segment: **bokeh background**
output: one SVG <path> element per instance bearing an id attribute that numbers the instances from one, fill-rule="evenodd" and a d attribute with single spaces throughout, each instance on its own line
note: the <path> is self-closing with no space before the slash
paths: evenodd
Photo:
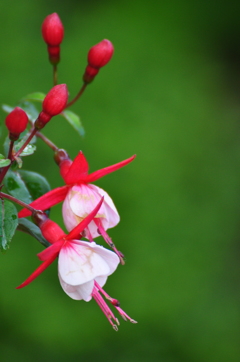
<path id="1" fill-rule="evenodd" d="M 116 48 L 114 56 L 72 110 L 80 114 L 87 135 L 81 139 L 61 117 L 54 119 L 43 132 L 60 147 L 66 148 L 72 159 L 81 148 L 84 152 L 93 171 L 120 161 L 136 153 L 138 157 L 132 164 L 96 182 L 111 195 L 121 215 L 121 223 L 109 232 L 116 244 L 126 255 L 128 262 L 109 278 L 105 288 L 139 324 L 133 325 L 122 321 L 118 333 L 114 332 L 94 301 L 88 303 L 73 301 L 62 291 L 58 281 L 56 262 L 29 286 L 21 290 L 15 289 L 39 264 L 36 254 L 43 248 L 33 238 L 19 232 L 14 236 L 11 249 L 0 257 L 0 361 L 100 361 L 133 362 L 137 361 L 184 362 L 236 362 L 240 360 L 240 225 L 240 21 L 240 3 L 236 1 L 191 1 L 183 0 L 128 2 L 130 1 L 30 0 L 0 2 L 0 63 L 1 77 L 0 102 L 13 105 L 25 95 L 35 91 L 47 92 L 52 87 L 52 71 L 47 59 L 46 47 L 41 37 L 40 28 L 44 17 L 53 12 L 59 13 L 65 27 L 65 37 L 62 47 L 62 60 L 59 66 L 59 83 L 67 83 L 72 98 L 79 90 L 89 48 L 104 38 L 110 39 Z M 24 168 L 41 172 L 49 179 L 52 188 L 63 185 L 57 166 L 53 163 L 51 150 L 39 141 L 38 152 L 24 160 Z M 61 206 L 52 209 L 51 218 L 61 223 Z M 2 127 L 2 141 L 7 133 Z M 2 111 L 1 120 L 3 124 L 5 115 Z"/>

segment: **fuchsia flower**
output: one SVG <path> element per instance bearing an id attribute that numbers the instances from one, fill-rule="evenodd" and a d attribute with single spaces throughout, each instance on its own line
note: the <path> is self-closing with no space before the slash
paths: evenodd
<path id="1" fill-rule="evenodd" d="M 119 259 L 115 253 L 102 247 L 93 242 L 89 242 L 78 240 L 82 235 L 81 234 L 88 224 L 99 210 L 103 202 L 103 197 L 93 211 L 84 219 L 67 235 L 63 231 L 58 225 L 49 219 L 45 214 L 37 212 L 34 216 L 36 222 L 40 228 L 43 235 L 52 245 L 47 248 L 38 254 L 39 259 L 43 262 L 17 289 L 24 287 L 30 283 L 40 274 L 59 256 L 58 263 L 58 274 L 61 286 L 67 295 L 76 300 L 82 300 L 89 301 L 94 298 L 115 330 L 117 330 L 118 320 L 114 315 L 101 295 L 106 297 L 116 308 L 125 321 L 127 319 L 136 324 L 119 306 L 119 302 L 115 299 L 111 298 L 102 288 L 107 281 L 107 277 L 115 271 L 119 263 Z"/>
<path id="2" fill-rule="evenodd" d="M 45 210 L 64 200 L 63 207 L 63 216 L 64 222 L 68 231 L 76 227 L 96 206 L 104 195 L 104 200 L 99 210 L 92 220 L 85 228 L 85 236 L 91 241 L 101 234 L 105 240 L 113 249 L 117 253 L 123 265 L 122 254 L 116 248 L 106 232 L 107 229 L 113 227 L 119 222 L 120 218 L 111 198 L 105 191 L 91 183 L 106 175 L 119 169 L 134 160 L 135 155 L 121 162 L 94 172 L 88 175 L 89 166 L 81 150 L 73 162 L 69 158 L 67 154 L 64 150 L 59 150 L 55 158 L 56 161 L 59 165 L 61 175 L 65 181 L 66 185 L 50 191 L 30 204 L 33 208 L 40 210 Z M 24 209 L 18 213 L 19 218 L 31 215 L 30 210 Z"/>

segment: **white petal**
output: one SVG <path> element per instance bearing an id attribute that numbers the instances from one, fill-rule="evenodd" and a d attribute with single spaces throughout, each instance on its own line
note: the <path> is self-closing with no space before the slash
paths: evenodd
<path id="1" fill-rule="evenodd" d="M 104 201 L 97 214 L 95 218 L 100 218 L 104 228 L 106 230 L 117 225 L 120 219 L 119 215 L 111 198 L 105 191 L 98 187 L 94 185 L 90 184 L 86 185 L 82 184 L 73 186 L 68 193 L 64 201 L 62 210 L 64 222 L 66 227 L 69 232 L 85 217 L 96 207 L 100 200 L 103 195 L 104 197 Z M 96 224 L 92 220 L 88 227 L 93 238 L 98 237 L 99 235 Z"/>
<path id="2" fill-rule="evenodd" d="M 109 267 L 109 273 L 104 275 L 110 276 L 108 275 L 110 275 L 115 271 L 120 261 L 119 258 L 114 252 L 107 249 L 102 246 L 98 245 L 94 243 L 96 245 L 93 246 L 95 251 L 101 258 L 105 260 Z M 93 244 L 93 243 L 90 243 L 90 245 Z"/>
<path id="3" fill-rule="evenodd" d="M 90 246 L 96 243 L 88 243 L 86 242 L 82 245 L 77 245 L 69 242 L 66 246 L 62 248 L 59 255 L 58 266 L 59 273 L 64 282 L 71 285 L 80 285 L 85 283 L 91 280 L 98 276 L 111 274 L 111 268 L 112 270 L 111 261 L 108 266 L 108 261 L 105 261 L 106 258 L 102 257 L 100 252 L 93 250 L 96 249 Z"/>
<path id="4" fill-rule="evenodd" d="M 75 300 L 80 300 L 89 301 L 93 298 L 92 297 L 91 295 L 94 287 L 94 281 L 90 281 L 81 285 L 73 286 L 68 284 L 63 281 L 60 275 L 59 276 L 59 280 L 62 287 L 65 293 L 70 297 Z"/>
<path id="5" fill-rule="evenodd" d="M 98 276 L 100 277 L 96 277 L 95 280 L 100 286 L 101 287 L 103 287 L 105 284 L 107 280 L 107 276 Z"/>
<path id="6" fill-rule="evenodd" d="M 113 216 L 111 217 L 115 219 L 113 227 L 114 226 L 120 221 L 120 218 L 116 208 L 111 198 L 106 191 L 95 185 L 91 184 L 90 184 L 87 186 L 92 188 L 91 189 L 98 193 L 101 197 L 104 196 L 104 205 L 107 206 L 108 211 L 107 214 L 108 214 L 111 212 Z M 110 218 L 108 216 L 110 215 L 107 215 L 107 216 L 108 220 Z"/>

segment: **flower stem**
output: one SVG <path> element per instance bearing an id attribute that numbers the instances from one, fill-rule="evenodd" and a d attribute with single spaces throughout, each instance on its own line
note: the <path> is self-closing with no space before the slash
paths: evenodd
<path id="1" fill-rule="evenodd" d="M 36 136 L 42 139 L 53 151 L 57 151 L 59 148 L 50 140 L 44 135 L 40 132 L 38 131 L 36 134 Z"/>
<path id="2" fill-rule="evenodd" d="M 88 83 L 84 83 L 80 90 L 73 100 L 69 102 L 66 106 L 67 109 L 69 107 L 77 101 L 83 93 L 86 88 L 87 84 Z"/>
<path id="3" fill-rule="evenodd" d="M 16 153 L 14 156 L 15 158 L 19 156 L 23 151 L 28 144 L 29 144 L 31 140 L 34 136 L 38 130 L 37 128 L 34 128 L 29 136 L 23 145 Z"/>
<path id="4" fill-rule="evenodd" d="M 21 153 L 31 140 L 37 131 L 38 130 L 34 128 L 25 142 L 21 148 L 13 156 L 12 152 L 13 148 L 13 144 L 11 141 L 9 151 L 9 157 L 8 157 L 11 161 L 11 162 L 7 167 L 1 168 L 0 173 L 0 184 L 1 184 L 6 174 L 14 161 Z"/>
<path id="5" fill-rule="evenodd" d="M 12 154 L 14 143 L 15 142 L 11 140 L 9 147 L 8 157 L 11 161 L 12 159 Z"/>
<path id="6" fill-rule="evenodd" d="M 57 65 L 53 65 L 53 84 L 54 86 L 57 85 Z"/>
<path id="7" fill-rule="evenodd" d="M 26 208 L 32 212 L 32 213 L 36 211 L 36 209 L 35 209 L 29 205 L 22 201 L 10 195 L 6 194 L 2 192 L 0 192 L 0 198 L 4 198 L 14 202 L 25 208 Z"/>

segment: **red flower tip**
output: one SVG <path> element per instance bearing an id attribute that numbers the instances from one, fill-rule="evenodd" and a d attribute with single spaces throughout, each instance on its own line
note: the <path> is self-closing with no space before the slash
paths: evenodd
<path id="1" fill-rule="evenodd" d="M 94 46 L 89 50 L 88 57 L 88 63 L 91 67 L 96 68 L 100 68 L 106 65 L 110 60 L 113 54 L 114 50 L 112 43 L 109 40 L 105 39 L 99 43 Z"/>
<path id="2" fill-rule="evenodd" d="M 42 26 L 42 35 L 45 42 L 47 43 L 48 47 L 49 59 L 51 63 L 56 65 L 60 60 L 60 49 L 59 45 L 60 45 L 63 39 L 64 35 L 64 28 L 62 23 L 57 13 L 55 13 L 48 15 L 44 20 Z"/>
<path id="3" fill-rule="evenodd" d="M 94 46 L 89 50 L 88 57 L 88 66 L 87 66 L 84 74 L 83 79 L 85 83 L 90 83 L 94 78 L 98 72 L 100 68 L 104 66 L 109 62 L 112 57 L 114 50 L 114 48 L 112 44 L 109 40 L 105 39 L 99 43 Z"/>
<path id="4" fill-rule="evenodd" d="M 35 123 L 35 128 L 40 129 L 44 127 L 45 125 L 52 117 L 57 115 L 61 113 L 65 108 L 67 103 L 68 97 L 68 90 L 66 84 L 61 84 L 53 87 L 46 96 L 44 100 L 42 105 L 42 109 L 43 109 Z"/>
<path id="5" fill-rule="evenodd" d="M 48 44 L 46 45 L 55 46 L 59 46 L 61 43 L 63 39 L 64 35 L 64 28 L 60 19 L 57 13 L 55 13 L 48 15 L 44 20 L 42 26 L 42 34 L 44 41 Z"/>
<path id="6" fill-rule="evenodd" d="M 17 107 L 13 109 L 13 111 L 9 113 L 5 120 L 6 127 L 8 128 L 9 132 L 9 138 L 14 141 L 18 139 L 20 134 L 21 133 L 26 129 L 28 122 L 28 117 L 26 113 L 21 108 Z"/>

